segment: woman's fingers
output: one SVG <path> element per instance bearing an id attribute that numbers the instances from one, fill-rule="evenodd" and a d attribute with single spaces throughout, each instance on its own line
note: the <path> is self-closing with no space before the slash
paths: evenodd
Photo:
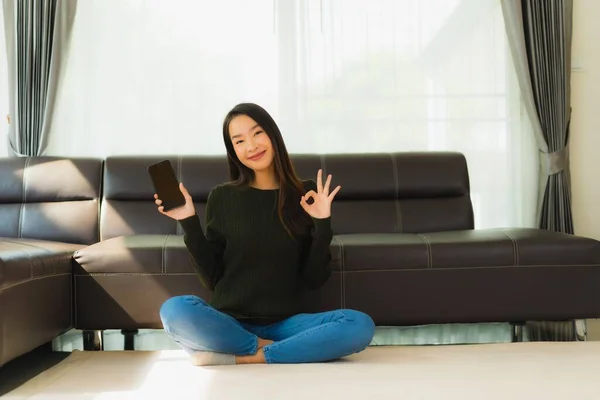
<path id="1" fill-rule="evenodd" d="M 337 193 L 338 193 L 341 188 L 341 187 L 339 184 L 334 190 L 328 197 L 329 200 L 332 201 Z"/>
<path id="2" fill-rule="evenodd" d="M 317 181 L 316 179 L 317 187 L 317 193 L 322 193 L 328 196 L 332 178 L 331 174 L 328 175 L 324 186 L 323 183 L 322 176 L 323 172 L 322 169 L 319 169 L 317 175 Z"/>
<path id="3" fill-rule="evenodd" d="M 188 191 L 183 184 L 184 183 L 180 183 L 180 189 L 185 199 L 187 200 L 191 199 L 191 196 Z"/>
<path id="4" fill-rule="evenodd" d="M 155 204 L 160 206 L 162 204 L 162 200 L 156 199 L 155 202 Z"/>
<path id="5" fill-rule="evenodd" d="M 332 176 L 333 175 L 329 174 L 326 181 L 325 185 L 323 189 L 323 193 L 327 196 L 329 195 L 329 191 L 331 182 Z"/>
<path id="6" fill-rule="evenodd" d="M 300 203 L 303 209 L 308 212 L 309 210 L 309 206 L 307 202 L 306 201 L 305 197 L 301 197 L 301 199 Z"/>
<path id="7" fill-rule="evenodd" d="M 319 169 L 317 175 L 317 193 L 321 193 L 323 191 L 322 174 L 322 169 Z"/>
<path id="8" fill-rule="evenodd" d="M 317 199 L 316 198 L 318 194 L 313 190 L 308 191 L 303 197 L 304 202 L 305 201 L 312 197 L 313 199 Z"/>

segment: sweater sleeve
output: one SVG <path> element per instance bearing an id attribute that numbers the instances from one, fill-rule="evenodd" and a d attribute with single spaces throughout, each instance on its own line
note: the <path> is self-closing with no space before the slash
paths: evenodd
<path id="1" fill-rule="evenodd" d="M 195 269 L 203 285 L 210 290 L 214 290 L 216 284 L 222 275 L 223 271 L 223 255 L 225 247 L 225 238 L 221 235 L 216 228 L 215 218 L 216 207 L 218 204 L 218 197 L 214 188 L 208 196 L 206 208 L 206 235 L 203 231 L 198 214 L 179 221 L 184 231 L 184 242 L 187 247 Z"/>
<path id="2" fill-rule="evenodd" d="M 322 286 L 329 278 L 331 274 L 331 269 L 330 265 L 331 257 L 330 245 L 333 238 L 333 234 L 331 226 L 331 217 L 320 219 L 313 218 L 314 228 L 311 233 L 311 240 L 307 258 L 306 259 L 302 271 L 302 279 L 306 287 L 310 289 L 316 289 Z M 307 191 L 312 190 L 316 190 L 316 183 L 310 180 L 306 185 Z"/>

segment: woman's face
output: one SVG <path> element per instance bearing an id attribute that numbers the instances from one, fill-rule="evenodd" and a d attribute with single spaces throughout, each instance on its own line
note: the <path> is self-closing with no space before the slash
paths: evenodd
<path id="1" fill-rule="evenodd" d="M 233 118 L 229 125 L 229 134 L 236 154 L 239 160 L 247 167 L 255 171 L 262 171 L 270 168 L 273 164 L 274 152 L 270 138 L 264 130 L 251 118 L 245 115 L 240 115 Z"/>

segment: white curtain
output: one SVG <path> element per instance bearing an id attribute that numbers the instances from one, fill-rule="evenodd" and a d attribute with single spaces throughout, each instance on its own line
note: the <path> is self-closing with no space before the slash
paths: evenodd
<path id="1" fill-rule="evenodd" d="M 450 150 L 463 152 L 468 159 L 477 228 L 535 225 L 537 170 L 536 146 L 522 103 L 507 43 L 500 0 L 173 0 L 89 0 L 79 2 L 65 77 L 60 89 L 47 155 L 103 156 L 122 154 L 225 154 L 220 127 L 225 113 L 238 102 L 251 101 L 263 105 L 279 123 L 290 153 L 385 152 L 424 150 Z"/>

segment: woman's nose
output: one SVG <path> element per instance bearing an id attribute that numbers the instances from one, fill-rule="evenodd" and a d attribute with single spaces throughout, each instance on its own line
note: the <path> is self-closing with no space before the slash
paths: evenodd
<path id="1" fill-rule="evenodd" d="M 249 150 L 253 150 L 253 149 L 257 148 L 257 144 L 255 140 L 253 139 L 251 139 L 247 141 L 248 147 Z"/>

